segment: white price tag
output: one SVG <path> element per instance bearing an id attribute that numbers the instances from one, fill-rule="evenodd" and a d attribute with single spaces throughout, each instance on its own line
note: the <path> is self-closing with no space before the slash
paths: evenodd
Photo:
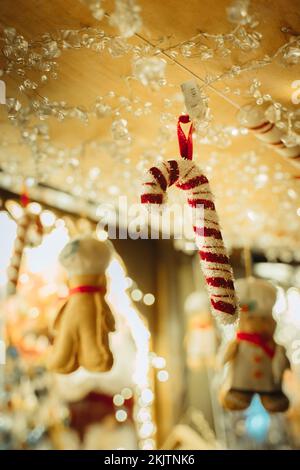
<path id="1" fill-rule="evenodd" d="M 0 80 L 0 104 L 6 104 L 6 86 L 4 81 Z"/>
<path id="2" fill-rule="evenodd" d="M 203 111 L 204 105 L 200 89 L 198 84 L 195 80 L 191 80 L 181 84 L 181 89 L 184 96 L 185 104 L 187 112 L 192 119 L 198 119 L 203 117 Z"/>

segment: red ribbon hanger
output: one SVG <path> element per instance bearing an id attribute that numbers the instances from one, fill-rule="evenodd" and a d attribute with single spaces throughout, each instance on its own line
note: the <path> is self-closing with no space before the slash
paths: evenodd
<path id="1" fill-rule="evenodd" d="M 23 208 L 26 208 L 28 205 L 30 201 L 28 190 L 26 186 L 24 184 L 22 192 L 20 196 L 20 202 Z"/>
<path id="2" fill-rule="evenodd" d="M 193 154 L 193 143 L 192 136 L 194 129 L 192 122 L 189 131 L 188 136 L 187 138 L 181 127 L 181 123 L 185 124 L 191 122 L 189 116 L 190 115 L 182 115 L 178 117 L 177 129 L 177 133 L 179 145 L 180 153 L 181 157 L 185 159 L 192 160 Z"/>

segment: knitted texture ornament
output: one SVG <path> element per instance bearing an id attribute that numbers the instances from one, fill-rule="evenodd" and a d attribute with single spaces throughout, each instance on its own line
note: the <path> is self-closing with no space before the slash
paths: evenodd
<path id="1" fill-rule="evenodd" d="M 193 227 L 196 243 L 199 250 L 200 262 L 209 293 L 213 313 L 224 323 L 232 323 L 236 320 L 238 313 L 238 302 L 235 294 L 233 274 L 226 249 L 224 245 L 215 206 L 207 177 L 203 173 L 197 165 L 191 161 L 192 155 L 192 136 L 191 129 L 187 140 L 180 127 L 180 122 L 188 122 L 185 115 L 179 118 L 178 131 L 179 145 L 182 159 L 169 160 L 152 167 L 147 173 L 143 186 L 143 193 L 140 201 L 144 204 L 163 204 L 166 198 L 167 189 L 173 185 L 186 192 L 187 201 L 193 212 Z"/>
<path id="2" fill-rule="evenodd" d="M 300 164 L 300 145 L 295 145 L 287 146 L 285 141 L 286 137 L 286 133 L 281 130 L 273 123 L 269 121 L 263 109 L 258 106 L 250 104 L 241 109 L 238 116 L 240 123 L 254 133 L 256 138 L 275 150 L 279 154 L 284 157 L 289 159 L 291 163 L 299 168 Z"/>
<path id="3" fill-rule="evenodd" d="M 43 231 L 39 216 L 31 213 L 25 207 L 24 213 L 18 221 L 17 230 L 17 236 L 14 245 L 13 253 L 11 259 L 10 265 L 7 272 L 8 276 L 7 293 L 8 296 L 13 295 L 17 292 L 17 287 L 20 271 L 24 250 L 27 245 L 37 244 L 40 243 L 42 237 Z"/>

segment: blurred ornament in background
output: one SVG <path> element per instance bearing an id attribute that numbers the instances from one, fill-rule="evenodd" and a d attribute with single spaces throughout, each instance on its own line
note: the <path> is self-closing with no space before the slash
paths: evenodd
<path id="1" fill-rule="evenodd" d="M 80 0 L 83 4 L 87 5 L 91 12 L 93 17 L 97 20 L 100 21 L 103 19 L 105 12 L 105 11 L 102 4 L 103 2 L 103 0 Z"/>
<path id="2" fill-rule="evenodd" d="M 249 0 L 235 0 L 230 6 L 226 8 L 227 16 L 229 22 L 237 24 L 244 25 L 250 22 L 251 18 L 249 15 L 248 10 L 250 2 Z"/>
<path id="3" fill-rule="evenodd" d="M 113 137 L 113 138 L 117 143 L 121 143 L 122 145 L 131 143 L 131 137 L 128 128 L 128 124 L 127 120 L 123 119 L 121 119 L 113 121 L 111 129 Z"/>
<path id="4" fill-rule="evenodd" d="M 187 366 L 191 369 L 199 369 L 201 366 L 213 364 L 217 346 L 213 320 L 210 311 L 210 306 L 207 294 L 204 292 L 195 291 L 188 296 L 185 302 L 185 313 L 187 316 L 187 331 L 185 339 Z"/>
<path id="5" fill-rule="evenodd" d="M 298 64 L 300 63 L 300 47 L 292 47 L 292 46 L 288 48 L 287 49 L 284 53 L 283 57 L 286 62 L 287 63 L 291 65 Z"/>
<path id="6" fill-rule="evenodd" d="M 158 90 L 162 86 L 166 84 L 165 73 L 166 65 L 166 61 L 157 57 L 143 57 L 135 60 L 133 64 L 133 69 L 134 77 L 139 80 L 141 84 L 145 86 L 150 86 L 154 90 Z"/>
<path id="7" fill-rule="evenodd" d="M 298 143 L 298 137 L 294 135 L 292 131 L 288 129 L 287 125 L 283 120 L 281 109 L 274 105 L 268 106 L 269 107 L 259 105 L 257 99 L 256 102 L 249 103 L 241 108 L 238 113 L 238 119 L 240 123 L 254 133 L 255 137 L 264 143 L 270 148 L 283 157 L 288 158 L 290 162 L 299 167 L 300 146 Z"/>
<path id="8" fill-rule="evenodd" d="M 270 428 L 271 420 L 269 413 L 265 409 L 262 405 L 258 395 L 254 395 L 251 403 L 248 409 L 246 410 L 245 415 L 246 416 L 245 425 L 246 432 L 248 436 L 255 440 L 256 442 L 260 443 L 264 442 L 267 438 L 268 433 Z"/>
<path id="9" fill-rule="evenodd" d="M 201 313 L 201 312 L 205 312 L 210 310 L 210 306 L 208 297 L 206 293 L 198 291 L 194 291 L 186 298 L 184 306 L 185 308 L 185 313 L 189 316 L 190 316 Z"/>
<path id="10" fill-rule="evenodd" d="M 8 346 L 6 353 L 7 360 L 4 369 L 1 394 L 0 450 L 31 450 L 62 449 L 66 447 L 65 437 L 68 432 L 67 424 L 69 416 L 69 412 L 62 400 L 58 397 L 54 383 L 53 376 L 42 367 L 37 365 L 28 365 L 16 347 Z"/>
<path id="11" fill-rule="evenodd" d="M 115 9 L 113 13 L 110 18 L 110 24 L 118 28 L 120 32 L 120 35 L 127 38 L 131 37 L 141 29 L 142 25 L 142 20 L 140 14 L 141 7 L 133 0 L 115 0 Z"/>

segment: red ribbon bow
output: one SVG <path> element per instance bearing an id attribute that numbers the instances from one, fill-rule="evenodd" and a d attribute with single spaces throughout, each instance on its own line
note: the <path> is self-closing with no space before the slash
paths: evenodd
<path id="1" fill-rule="evenodd" d="M 187 138 L 181 127 L 181 123 L 189 123 L 190 121 L 189 115 L 181 115 L 178 119 L 177 127 L 177 131 L 179 146 L 181 157 L 185 159 L 192 160 L 193 154 L 193 145 L 192 134 L 194 129 L 193 124 L 191 124 L 188 135 L 188 137 Z"/>

